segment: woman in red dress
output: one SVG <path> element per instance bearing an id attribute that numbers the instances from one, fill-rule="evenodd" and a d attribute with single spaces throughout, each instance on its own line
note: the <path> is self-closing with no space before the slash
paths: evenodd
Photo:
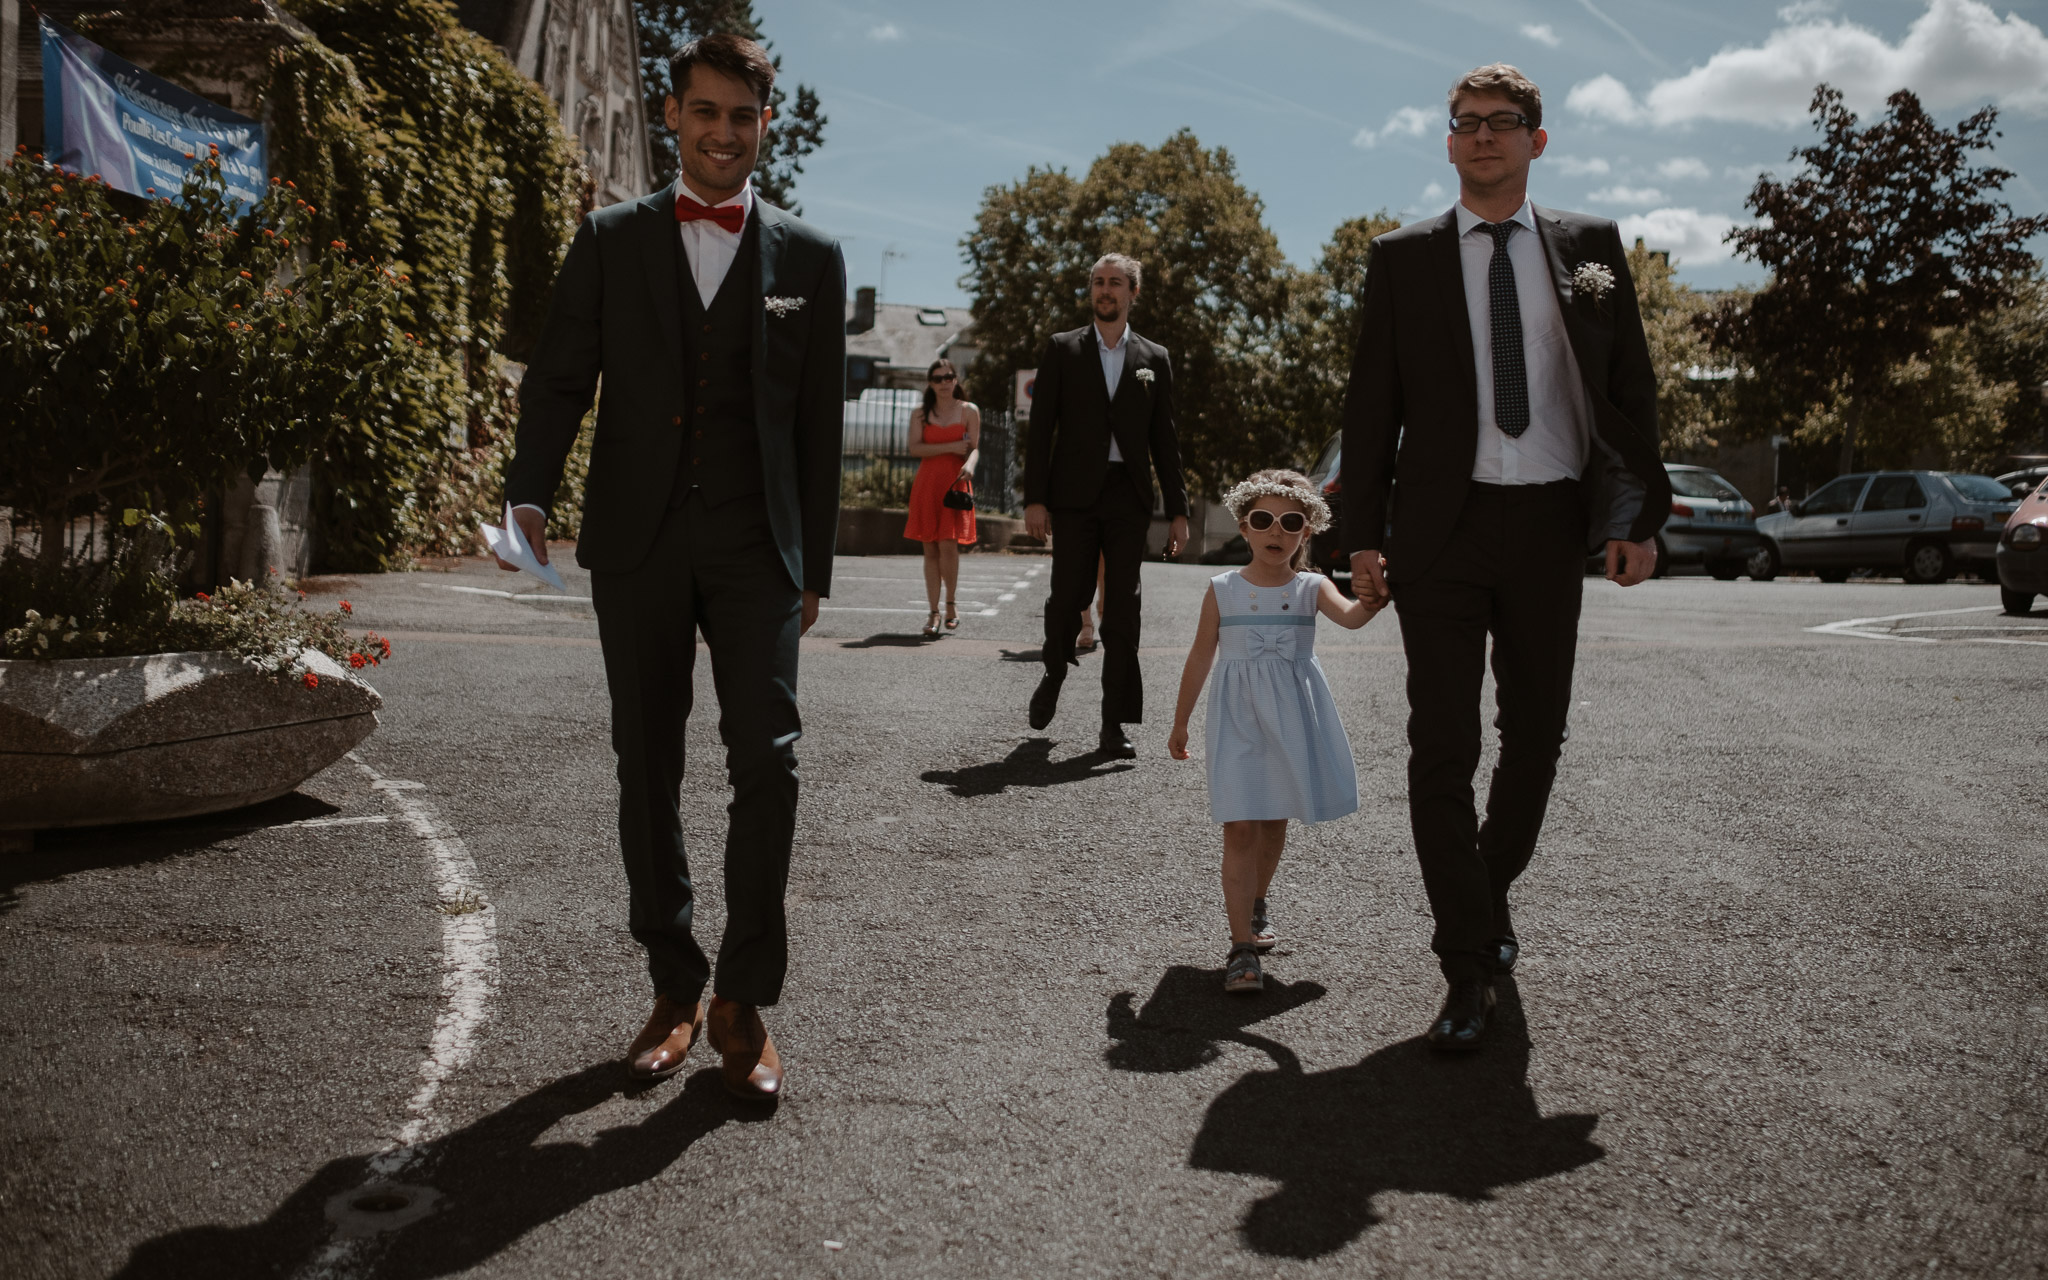
<path id="1" fill-rule="evenodd" d="M 957 629 L 957 590 L 960 546 L 971 546 L 977 539 L 974 511 L 945 506 L 945 493 L 965 477 L 963 488 L 971 494 L 971 476 L 978 454 L 980 416 L 977 407 L 964 399 L 956 372 L 950 360 L 940 359 L 931 365 L 921 407 L 911 414 L 908 453 L 921 459 L 909 497 L 905 537 L 922 543 L 924 570 L 930 613 L 922 633 L 927 639 L 940 635 L 941 590 L 944 586 L 944 629 Z"/>

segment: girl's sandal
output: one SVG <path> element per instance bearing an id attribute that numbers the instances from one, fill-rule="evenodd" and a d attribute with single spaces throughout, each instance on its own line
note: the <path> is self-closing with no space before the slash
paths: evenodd
<path id="1" fill-rule="evenodd" d="M 1096 647 L 1097 641 L 1094 627 L 1085 622 L 1077 638 L 1075 647 L 1077 652 L 1092 652 Z"/>
<path id="2" fill-rule="evenodd" d="M 941 634 L 939 625 L 940 613 L 936 610 L 932 610 L 929 615 L 928 620 L 921 632 L 923 638 L 936 638 Z"/>
<path id="3" fill-rule="evenodd" d="M 957 614 L 956 602 L 949 600 L 946 604 L 946 613 L 944 625 L 946 630 L 951 631 L 958 629 L 959 621 Z"/>
<path id="4" fill-rule="evenodd" d="M 1267 900 L 1263 898 L 1255 899 L 1250 923 L 1254 934 L 1252 945 L 1261 953 L 1269 952 L 1277 943 L 1277 934 L 1273 929 L 1267 914 Z"/>
<path id="5" fill-rule="evenodd" d="M 1225 993 L 1258 993 L 1263 991 L 1263 975 L 1258 949 L 1254 943 L 1233 944 L 1230 952 L 1224 980 Z"/>

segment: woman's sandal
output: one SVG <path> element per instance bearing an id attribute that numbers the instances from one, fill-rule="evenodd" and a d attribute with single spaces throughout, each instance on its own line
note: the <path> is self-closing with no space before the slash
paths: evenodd
<path id="1" fill-rule="evenodd" d="M 1257 945 L 1251 943 L 1239 943 L 1233 945 L 1230 951 L 1224 980 L 1225 993 L 1258 993 L 1263 991 L 1263 974 Z"/>
<path id="2" fill-rule="evenodd" d="M 1270 951 L 1277 943 L 1277 935 L 1271 926 L 1267 913 L 1267 900 L 1263 898 L 1255 899 L 1250 923 L 1254 936 L 1252 944 L 1261 954 Z"/>
<path id="3" fill-rule="evenodd" d="M 940 614 L 938 610 L 932 610 L 929 615 L 928 620 L 922 629 L 922 638 L 936 638 L 941 634 L 939 624 Z"/>
<path id="4" fill-rule="evenodd" d="M 957 630 L 959 623 L 957 613 L 956 602 L 949 600 L 946 604 L 946 615 L 944 625 L 946 630 L 950 631 Z"/>
<path id="5" fill-rule="evenodd" d="M 1077 638 L 1075 647 L 1077 652 L 1092 652 L 1096 647 L 1096 635 L 1094 627 L 1085 622 Z"/>

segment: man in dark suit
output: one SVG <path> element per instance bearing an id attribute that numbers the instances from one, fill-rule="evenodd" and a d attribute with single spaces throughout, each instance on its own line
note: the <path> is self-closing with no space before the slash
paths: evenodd
<path id="1" fill-rule="evenodd" d="M 1436 927 L 1432 943 L 1450 990 L 1427 1038 L 1444 1049 L 1477 1048 L 1495 1000 L 1491 977 L 1511 971 L 1519 952 L 1507 891 L 1532 857 L 1567 730 L 1585 556 L 1604 547 L 1608 579 L 1628 587 L 1649 577 L 1671 493 L 1656 451 L 1656 385 L 1621 239 L 1612 221 L 1530 205 L 1526 192 L 1530 163 L 1544 152 L 1540 91 L 1513 67 L 1499 63 L 1470 72 L 1451 89 L 1448 154 L 1461 179 L 1460 203 L 1444 215 L 1377 238 L 1363 288 L 1362 325 L 1344 413 L 1341 487 L 1355 583 L 1361 595 L 1392 596 L 1408 661 L 1410 818 Z M 1490 634 L 1501 747 L 1481 826 L 1471 784 L 1481 753 L 1480 694 Z"/>
<path id="2" fill-rule="evenodd" d="M 1079 665 L 1075 652 L 1081 612 L 1093 601 L 1099 556 L 1105 593 L 1100 636 L 1104 656 L 1101 752 L 1125 759 L 1138 754 L 1121 726 L 1142 721 L 1142 684 L 1138 657 L 1141 605 L 1140 571 L 1154 504 L 1153 471 L 1170 525 L 1166 553 L 1175 555 L 1186 540 L 1188 506 L 1173 419 L 1171 362 L 1164 348 L 1132 332 L 1128 319 L 1141 289 L 1142 269 L 1137 260 L 1111 252 L 1095 262 L 1090 275 L 1091 325 L 1054 335 L 1046 344 L 1036 376 L 1025 469 L 1026 531 L 1053 544 L 1052 582 L 1045 616 L 1044 675 L 1030 702 L 1030 727 L 1041 730 L 1051 722 L 1068 665 Z"/>
<path id="3" fill-rule="evenodd" d="M 654 1011 L 627 1051 L 631 1072 L 646 1079 L 673 1075 L 703 1024 L 731 1093 L 765 1101 L 780 1096 L 782 1064 L 757 1010 L 779 1000 L 788 956 L 783 904 L 796 816 L 797 644 L 829 590 L 838 514 L 844 365 L 844 268 L 837 242 L 756 196 L 751 186 L 775 70 L 757 43 L 719 34 L 688 43 L 672 57 L 666 123 L 678 133 L 682 172 L 672 188 L 585 217 L 561 266 L 546 326 L 521 387 L 521 417 L 505 492 L 526 537 L 545 561 L 544 522 L 580 424 L 602 380 L 577 558 L 590 572 L 611 701 L 631 933 L 648 951 Z M 712 968 L 691 933 L 694 899 L 678 812 L 697 633 L 708 643 L 733 796 L 725 852 L 726 926 L 709 1013 L 698 1006 Z"/>

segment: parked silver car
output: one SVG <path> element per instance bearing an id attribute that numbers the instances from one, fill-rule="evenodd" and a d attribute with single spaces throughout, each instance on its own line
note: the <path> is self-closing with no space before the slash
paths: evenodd
<path id="1" fill-rule="evenodd" d="M 1753 507 L 1730 482 L 1709 468 L 1676 464 L 1664 464 L 1673 492 L 1672 512 L 1657 536 L 1658 550 L 1657 573 L 1674 564 L 1701 563 L 1716 580 L 1732 580 L 1739 576 L 1760 544 Z"/>
<path id="2" fill-rule="evenodd" d="M 1767 514 L 1755 522 L 1764 541 L 1749 565 L 1751 576 L 1764 581 L 1789 568 L 1811 569 L 1826 582 L 1842 582 L 1856 569 L 1899 570 L 1908 583 L 1943 583 L 1962 565 L 1989 576 L 2000 532 L 2017 503 L 2007 488 L 1989 476 L 1931 471 L 1899 471 L 1845 475 L 1832 480 L 1785 512 Z"/>

